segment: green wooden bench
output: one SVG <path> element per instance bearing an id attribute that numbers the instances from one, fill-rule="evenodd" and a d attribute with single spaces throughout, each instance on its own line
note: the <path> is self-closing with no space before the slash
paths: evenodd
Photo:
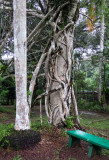
<path id="1" fill-rule="evenodd" d="M 83 140 L 89 143 L 89 145 L 88 158 L 91 158 L 92 154 L 95 149 L 96 153 L 96 154 L 100 154 L 102 148 L 107 149 L 109 150 L 109 140 L 93 135 L 79 130 L 73 130 L 71 131 L 67 131 L 67 133 L 69 136 L 69 141 L 68 145 L 69 147 L 74 146 L 75 146 L 76 143 L 80 143 L 80 140 Z"/>

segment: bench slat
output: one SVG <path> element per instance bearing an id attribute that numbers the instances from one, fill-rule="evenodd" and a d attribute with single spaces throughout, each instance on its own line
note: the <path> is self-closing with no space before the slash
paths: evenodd
<path id="1" fill-rule="evenodd" d="M 82 131 L 78 130 L 74 130 L 70 131 L 67 131 L 67 134 L 71 136 L 75 137 L 88 142 L 94 144 L 92 145 L 96 145 L 100 147 L 105 149 L 109 149 L 109 140 L 96 136 Z"/>

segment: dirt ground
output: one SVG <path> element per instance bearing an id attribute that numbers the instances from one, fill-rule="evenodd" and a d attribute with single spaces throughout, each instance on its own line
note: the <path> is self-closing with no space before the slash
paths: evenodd
<path id="1" fill-rule="evenodd" d="M 81 146 L 77 146 L 73 148 L 69 148 L 68 145 L 68 137 L 62 136 L 59 129 L 53 128 L 52 132 L 45 130 L 41 133 L 41 141 L 40 143 L 35 145 L 36 146 L 31 147 L 28 149 L 23 150 L 15 151 L 11 149 L 0 149 L 0 160 L 88 160 L 88 143 L 87 143 L 83 141 L 81 142 Z M 100 155 L 95 155 L 90 159 L 95 160 L 109 160 L 109 157 L 104 155 L 98 156 Z M 21 155 L 22 159 L 14 159 L 12 158 L 16 157 Z"/>

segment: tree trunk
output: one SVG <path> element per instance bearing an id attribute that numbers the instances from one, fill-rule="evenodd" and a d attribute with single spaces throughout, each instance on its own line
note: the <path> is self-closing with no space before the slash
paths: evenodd
<path id="1" fill-rule="evenodd" d="M 14 0 L 13 3 L 13 7 L 14 11 L 13 15 L 14 17 L 14 54 L 15 72 L 16 92 L 16 113 L 15 126 L 15 130 L 25 130 L 30 129 L 29 109 L 29 107 L 27 101 L 27 45 L 26 40 L 27 42 L 26 35 L 26 0 Z"/>
<path id="2" fill-rule="evenodd" d="M 106 96 L 106 92 L 105 92 L 103 94 L 103 108 L 106 113 L 108 110 L 108 106 Z M 104 68 L 104 73 L 103 77 L 104 81 L 103 84 L 104 82 L 103 90 L 106 91 L 105 90 L 106 84 L 105 86 L 106 82 L 105 80 L 106 76 L 106 72 L 105 74 L 106 70 L 105 63 L 103 64 Z"/>
<path id="3" fill-rule="evenodd" d="M 103 60 L 103 56 L 104 42 L 104 26 L 105 24 L 104 19 L 104 15 L 102 15 L 101 25 L 101 29 L 100 42 L 100 50 L 101 54 L 100 52 L 99 66 L 99 81 L 98 94 L 98 98 L 99 102 L 101 102 L 101 98 L 102 94 L 101 96 L 102 90 L 102 68 Z"/>
<path id="4" fill-rule="evenodd" d="M 61 124 L 65 124 L 65 120 L 70 116 L 70 111 L 72 99 L 72 95 L 75 93 L 72 94 L 71 79 L 72 58 L 73 50 L 73 45 L 74 31 L 76 19 L 78 16 L 77 12 L 78 8 L 78 5 L 79 1 L 77 0 L 72 0 L 64 9 L 60 11 L 57 17 L 54 22 L 51 23 L 54 33 L 53 40 L 52 40 L 48 55 L 46 60 L 45 69 L 47 83 L 46 90 L 47 93 L 52 90 L 57 89 L 57 91 L 52 93 L 45 98 L 45 107 L 47 115 L 49 119 L 50 123 L 53 123 L 53 125 L 57 126 Z M 67 19 L 65 22 L 65 17 L 67 17 Z M 64 13 L 65 9 L 67 11 Z M 67 15 L 63 15 L 66 14 L 67 12 Z M 64 27 L 62 25 L 63 23 Z M 76 110 L 77 112 L 77 107 Z"/>

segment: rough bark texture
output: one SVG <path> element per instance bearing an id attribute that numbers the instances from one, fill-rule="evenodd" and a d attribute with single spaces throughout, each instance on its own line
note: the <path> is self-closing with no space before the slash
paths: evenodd
<path id="1" fill-rule="evenodd" d="M 46 112 L 50 122 L 57 126 L 61 124 L 65 124 L 65 119 L 70 116 L 71 100 L 72 96 L 74 96 L 74 92 L 71 96 L 72 89 L 71 88 L 71 74 L 72 64 L 73 44 L 73 43 L 75 23 L 78 16 L 77 12 L 78 10 L 78 5 L 79 1 L 75 0 L 72 0 L 64 9 L 59 11 L 57 17 L 50 23 L 53 28 L 54 33 L 54 37 L 51 43 L 51 46 L 46 60 L 45 69 L 47 83 L 46 90 L 47 94 L 50 90 L 59 89 L 56 91 L 49 95 L 45 98 L 45 106 Z M 76 114 L 78 114 L 77 111 L 77 107 L 76 110 Z M 66 10 L 65 14 L 64 12 L 65 8 Z M 64 17 L 65 15 L 67 19 Z M 63 23 L 64 27 L 62 25 Z M 76 97 L 72 98 L 75 99 L 75 98 Z"/>
<path id="2" fill-rule="evenodd" d="M 26 56 L 27 49 L 26 38 L 26 0 L 14 0 L 13 3 L 13 7 L 14 11 L 13 15 L 14 15 L 14 52 L 15 70 L 16 91 L 16 115 L 15 126 L 15 130 L 25 130 L 30 129 L 29 109 L 29 107 L 27 101 L 27 66 L 26 61 L 27 63 Z"/>

